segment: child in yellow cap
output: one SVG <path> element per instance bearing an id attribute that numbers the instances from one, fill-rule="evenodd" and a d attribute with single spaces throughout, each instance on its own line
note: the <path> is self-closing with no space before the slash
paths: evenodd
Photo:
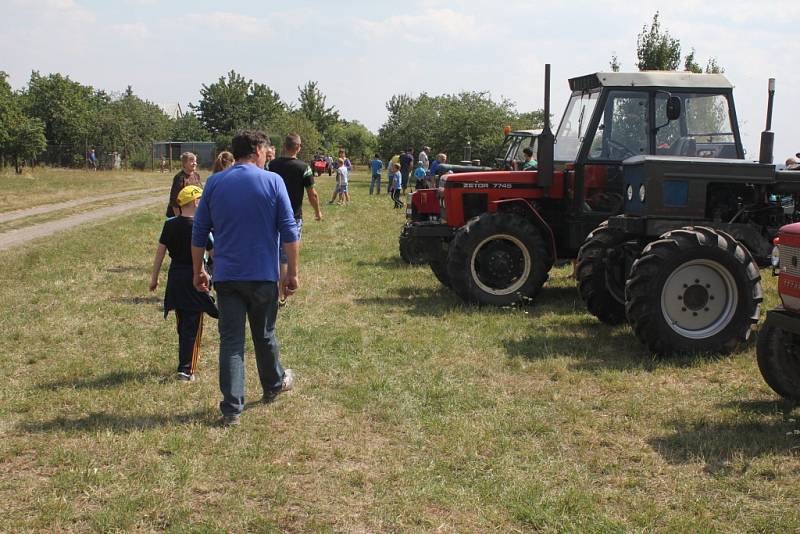
<path id="1" fill-rule="evenodd" d="M 150 291 L 155 291 L 158 286 L 159 274 L 164 257 L 168 251 L 171 259 L 164 299 L 164 317 L 171 310 L 175 311 L 179 341 L 178 356 L 178 381 L 194 381 L 203 327 L 203 318 L 204 312 L 217 319 L 218 313 L 215 303 L 209 294 L 198 292 L 193 285 L 193 275 L 191 251 L 191 238 L 194 215 L 202 194 L 202 189 L 194 185 L 189 185 L 180 190 L 177 196 L 179 214 L 165 221 L 156 252 L 149 287 Z M 213 240 L 209 239 L 208 249 L 211 250 Z"/>

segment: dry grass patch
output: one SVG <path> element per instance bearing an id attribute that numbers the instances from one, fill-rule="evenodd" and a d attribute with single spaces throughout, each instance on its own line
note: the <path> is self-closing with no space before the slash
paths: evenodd
<path id="1" fill-rule="evenodd" d="M 567 266 L 555 270 L 534 307 L 507 309 L 468 308 L 438 284 L 427 268 L 406 266 L 397 259 L 397 236 L 403 219 L 385 195 L 368 197 L 366 174 L 356 173 L 352 182 L 355 201 L 351 206 L 324 206 L 325 221 L 305 223 L 300 292 L 281 313 L 278 325 L 283 361 L 298 372 L 297 389 L 269 406 L 255 403 L 260 393 L 250 351 L 248 358 L 248 407 L 238 428 L 219 428 L 215 322 L 208 321 L 197 383 L 172 382 L 176 346 L 174 319 L 162 320 L 157 297 L 145 292 L 150 263 L 163 218 L 159 207 L 65 234 L 49 243 L 6 251 L 0 259 L 0 297 L 7 307 L 2 322 L 0 371 L 7 387 L 0 391 L 0 488 L 6 527 L 13 530 L 328 531 L 332 532 L 427 531 L 458 532 L 499 531 L 583 532 L 672 531 L 774 532 L 800 530 L 797 408 L 778 401 L 757 375 L 752 345 L 731 356 L 658 360 L 645 353 L 627 327 L 606 328 L 583 311 Z M 764 272 L 768 307 L 775 304 L 774 280 Z M 321 178 L 321 198 L 330 197 L 331 180 Z"/>

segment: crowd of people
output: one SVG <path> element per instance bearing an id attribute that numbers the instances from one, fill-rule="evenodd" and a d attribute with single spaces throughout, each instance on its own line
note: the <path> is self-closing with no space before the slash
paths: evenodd
<path id="1" fill-rule="evenodd" d="M 237 425 L 245 403 L 244 372 L 245 321 L 249 321 L 263 398 L 266 403 L 294 386 L 294 372 L 282 367 L 275 329 L 278 311 L 298 289 L 299 251 L 303 225 L 303 201 L 306 196 L 317 221 L 323 220 L 319 197 L 315 188 L 314 169 L 297 157 L 303 145 L 299 135 L 290 132 L 284 140 L 282 156 L 276 158 L 275 149 L 263 132 L 245 131 L 232 138 L 232 150 L 219 153 L 207 182 L 203 184 L 197 171 L 197 157 L 189 151 L 181 155 L 181 170 L 174 176 L 149 283 L 150 292 L 158 289 L 160 272 L 165 256 L 170 257 L 164 300 L 164 317 L 174 310 L 177 323 L 178 345 L 177 379 L 187 383 L 195 380 L 205 314 L 217 319 L 220 336 L 219 361 L 222 425 Z M 404 206 L 399 196 L 407 191 L 412 175 L 416 189 L 431 187 L 437 166 L 447 161 L 443 153 L 430 160 L 428 147 L 424 147 L 415 158 L 410 148 L 384 162 L 377 154 L 370 164 L 371 173 L 370 194 L 381 193 L 382 172 L 386 170 L 387 188 L 396 209 Z M 351 201 L 349 182 L 353 165 L 343 148 L 332 162 L 336 177 L 336 185 L 329 203 L 347 204 Z M 216 301 L 210 294 L 212 286 L 216 294 Z"/>
<path id="2" fill-rule="evenodd" d="M 447 162 L 447 154 L 439 153 L 432 161 L 429 155 L 431 151 L 430 147 L 424 146 L 415 159 L 413 148 L 408 148 L 393 156 L 384 162 L 376 152 L 370 164 L 371 179 L 370 183 L 369 194 L 381 194 L 382 171 L 386 169 L 387 193 L 391 198 L 394 204 L 394 208 L 401 208 L 404 204 L 400 199 L 401 195 L 405 196 L 408 189 L 411 176 L 414 176 L 414 189 L 423 189 L 435 186 L 439 165 Z"/>
<path id="3" fill-rule="evenodd" d="M 219 405 L 224 426 L 237 425 L 245 404 L 245 321 L 249 322 L 264 402 L 271 402 L 279 394 L 294 387 L 294 372 L 282 366 L 275 330 L 278 309 L 298 289 L 299 250 L 303 221 L 302 202 L 307 195 L 317 221 L 323 220 L 311 168 L 297 157 L 302 145 L 300 135 L 288 134 L 284 142 L 284 154 L 276 159 L 274 147 L 262 132 L 246 130 L 232 139 L 232 152 L 221 152 L 214 162 L 213 173 L 204 186 L 197 172 L 197 157 L 188 152 L 181 155 L 181 170 L 174 176 L 164 223 L 155 256 L 148 289 L 156 291 L 163 260 L 168 253 L 170 258 L 164 301 L 164 314 L 175 311 L 178 339 L 178 380 L 189 383 L 195 380 L 205 314 L 217 318 L 220 337 L 219 356 L 219 384 L 223 399 Z M 342 192 L 347 193 L 345 171 Z M 216 301 L 211 296 L 212 280 Z"/>

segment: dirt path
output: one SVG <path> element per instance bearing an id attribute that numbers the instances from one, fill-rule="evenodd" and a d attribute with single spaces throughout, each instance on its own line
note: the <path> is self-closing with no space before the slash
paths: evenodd
<path id="1" fill-rule="evenodd" d="M 141 208 L 160 202 L 164 203 L 164 194 L 155 195 L 91 211 L 70 216 L 60 219 L 0 233 L 0 250 L 4 250 L 27 242 L 34 239 L 47 236 L 59 231 L 68 229 L 82 224 L 115 216 L 134 209 Z M 95 201 L 104 197 L 95 197 Z M 143 192 L 147 190 L 139 190 Z"/>
<path id="2" fill-rule="evenodd" d="M 0 223 L 3 223 L 27 217 L 75 207 L 95 202 L 143 194 L 152 193 L 159 191 L 166 191 L 170 188 L 154 188 L 134 190 L 103 195 L 78 199 L 56 203 L 37 206 L 31 208 L 15 210 L 7 212 L 0 213 Z"/>

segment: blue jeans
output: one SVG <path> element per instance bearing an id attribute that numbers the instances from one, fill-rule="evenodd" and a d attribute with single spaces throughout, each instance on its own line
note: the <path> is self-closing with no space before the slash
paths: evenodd
<path id="1" fill-rule="evenodd" d="M 220 387 L 223 399 L 220 403 L 220 409 L 223 415 L 238 415 L 243 411 L 245 403 L 245 365 L 244 361 L 245 333 L 245 317 L 249 320 L 251 333 L 255 350 L 256 363 L 262 388 L 265 393 L 280 390 L 285 373 L 279 359 L 279 349 L 275 333 L 275 327 L 278 304 L 277 282 L 223 281 L 215 283 L 219 313 L 218 325 L 220 337 L 219 359 Z"/>
<path id="2" fill-rule="evenodd" d="M 377 184 L 377 194 L 380 194 L 381 182 L 381 175 L 379 174 L 373 174 L 371 180 L 369 191 L 369 194 L 372 195 L 373 193 L 374 188 Z"/>

